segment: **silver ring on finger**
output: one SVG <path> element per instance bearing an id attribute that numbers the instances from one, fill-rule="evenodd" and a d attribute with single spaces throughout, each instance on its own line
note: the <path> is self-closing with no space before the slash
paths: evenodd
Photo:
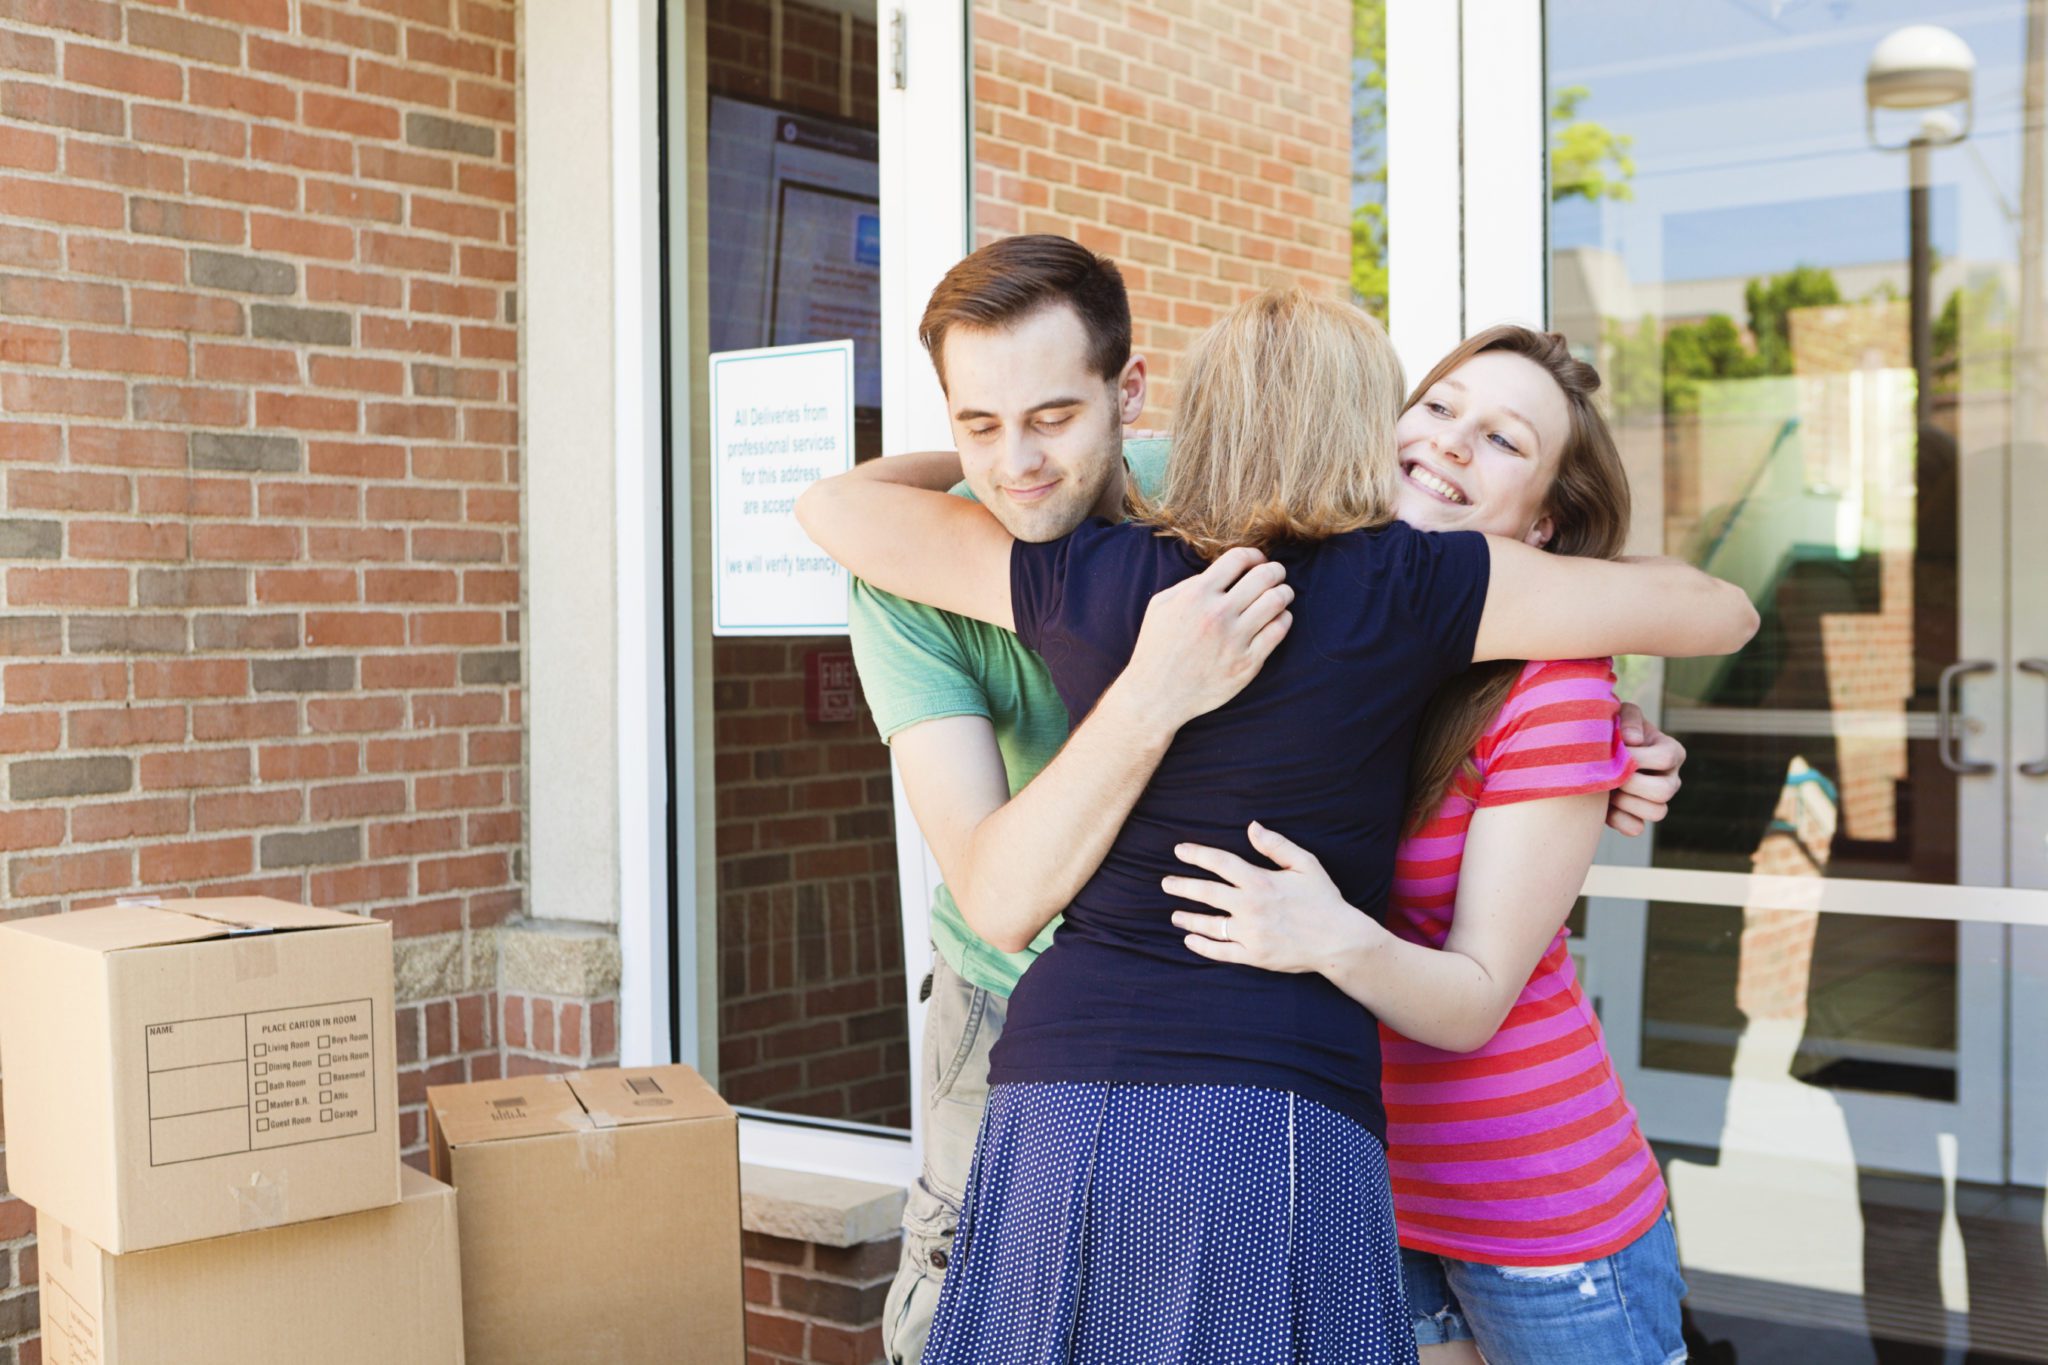
<path id="1" fill-rule="evenodd" d="M 1230 941 L 1229 919 L 1223 919 L 1219 921 L 1219 936 L 1221 940 L 1226 942 Z"/>

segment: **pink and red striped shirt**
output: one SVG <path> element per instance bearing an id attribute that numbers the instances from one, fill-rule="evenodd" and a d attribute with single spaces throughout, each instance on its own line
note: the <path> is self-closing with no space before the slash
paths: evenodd
<path id="1" fill-rule="evenodd" d="M 1474 1053 L 1454 1054 L 1413 1042 L 1381 1025 L 1389 1165 L 1401 1245 L 1457 1259 L 1503 1265 L 1553 1265 L 1603 1258 L 1629 1245 L 1663 1213 L 1666 1192 L 1658 1166 L 1619 1084 L 1597 1019 L 1582 994 L 1561 928 L 1493 1039 Z M 1426 826 L 1404 840 L 1398 852 L 1387 923 L 1401 937 L 1440 948 L 1448 938 L 1467 831 L 1476 808 L 1616 788 L 1632 770 L 1618 731 L 1609 660 L 1528 664 L 1475 750 L 1478 778 L 1465 774 Z"/>

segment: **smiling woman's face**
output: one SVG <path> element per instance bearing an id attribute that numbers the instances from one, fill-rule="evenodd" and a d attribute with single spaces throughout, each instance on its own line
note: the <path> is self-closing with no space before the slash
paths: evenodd
<path id="1" fill-rule="evenodd" d="M 1471 358 L 1429 389 L 1397 422 L 1397 445 L 1402 474 L 1397 512 L 1401 520 L 1424 531 L 1475 530 L 1543 545 L 1553 530 L 1544 509 L 1571 426 L 1566 397 L 1551 376 L 1533 361 L 1506 351 L 1487 351 Z"/>

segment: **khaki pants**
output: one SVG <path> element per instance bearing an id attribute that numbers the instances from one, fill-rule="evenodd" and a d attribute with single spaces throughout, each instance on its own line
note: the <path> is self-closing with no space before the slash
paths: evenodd
<path id="1" fill-rule="evenodd" d="M 966 982 L 941 958 L 935 955 L 919 1065 L 923 1068 L 926 1105 L 922 1172 L 908 1196 L 904 1217 L 901 1261 L 884 1306 L 883 1329 L 885 1357 L 893 1365 L 920 1365 L 955 1232 L 988 1094 L 989 1053 L 1003 1026 L 1008 999 Z"/>

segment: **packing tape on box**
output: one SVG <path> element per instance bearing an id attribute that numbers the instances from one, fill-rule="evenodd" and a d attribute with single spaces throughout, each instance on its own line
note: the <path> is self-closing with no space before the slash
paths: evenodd
<path id="1" fill-rule="evenodd" d="M 611 1178 L 616 1162 L 616 1130 L 607 1128 L 588 1128 L 577 1133 L 577 1157 L 579 1170 L 588 1180 L 603 1180 Z"/>
<path id="2" fill-rule="evenodd" d="M 252 1172 L 247 1186 L 234 1186 L 233 1191 L 241 1230 L 245 1232 L 278 1226 L 288 1221 L 289 1200 L 287 1191 L 288 1175 L 281 1171 L 275 1178 L 260 1172 Z"/>

